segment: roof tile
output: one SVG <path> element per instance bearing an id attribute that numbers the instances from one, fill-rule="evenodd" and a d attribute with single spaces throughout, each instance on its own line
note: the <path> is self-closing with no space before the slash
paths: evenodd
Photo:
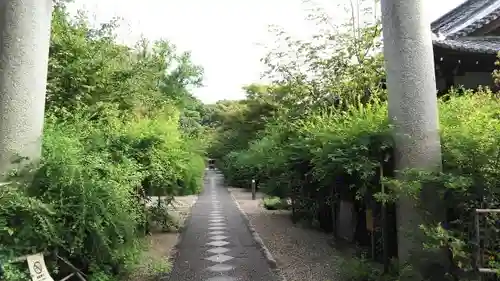
<path id="1" fill-rule="evenodd" d="M 441 40 L 437 39 L 433 41 L 434 46 L 438 46 L 443 48 L 455 50 L 464 52 L 473 53 L 489 54 L 496 55 L 500 50 L 500 37 L 494 36 L 496 37 L 464 37 L 457 39 L 445 39 Z"/>
<path id="2" fill-rule="evenodd" d="M 438 19 L 431 24 L 431 29 L 439 38 L 443 37 L 449 39 L 454 39 L 466 36 L 492 21 L 500 17 L 500 0 L 468 0 Z"/>

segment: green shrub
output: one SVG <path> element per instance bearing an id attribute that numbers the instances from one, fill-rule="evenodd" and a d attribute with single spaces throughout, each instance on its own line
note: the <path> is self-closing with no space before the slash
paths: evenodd
<path id="1" fill-rule="evenodd" d="M 127 121 L 118 119 L 115 111 L 108 109 L 99 120 L 89 121 L 85 113 L 64 118 L 48 115 L 46 121 L 42 164 L 27 177 L 25 170 L 12 179 L 16 182 L 4 190 L 5 196 L 0 197 L 2 207 L 0 213 L 0 235 L 2 243 L 1 255 L 6 259 L 32 252 L 56 250 L 84 271 L 99 274 L 125 273 L 130 266 L 137 262 L 142 225 L 146 223 L 146 214 L 140 199 L 142 185 L 147 181 L 153 193 L 170 196 L 195 193 L 199 190 L 204 169 L 202 156 L 185 145 L 176 123 L 176 118 L 159 117 L 155 119 L 132 117 Z M 163 218 L 170 218 L 165 212 Z"/>
<path id="2" fill-rule="evenodd" d="M 45 124 L 41 165 L 13 173 L 10 185 L 3 187 L 0 196 L 0 262 L 6 267 L 6 281 L 26 280 L 27 265 L 11 262 L 13 258 L 35 252 L 56 251 L 90 276 L 90 280 L 122 280 L 141 258 L 141 242 L 148 220 L 152 219 L 169 225 L 172 221 L 166 209 L 148 211 L 144 206 L 144 195 L 161 195 L 170 198 L 177 195 L 193 194 L 201 190 L 204 171 L 204 155 L 203 128 L 199 123 L 199 111 L 203 109 L 202 104 L 189 93 L 188 88 L 200 84 L 202 70 L 191 62 L 188 54 L 176 54 L 174 46 L 165 40 L 150 44 L 144 39 L 133 49 L 116 43 L 114 31 L 117 26 L 113 21 L 94 30 L 84 16 L 70 17 L 62 2 L 57 4 L 53 14 L 50 52 Z M 48 263 L 56 276 L 60 274 L 56 262 L 47 256 Z"/>
<path id="3" fill-rule="evenodd" d="M 132 249 L 136 246 L 138 234 L 137 228 L 142 218 L 140 205 L 134 194 L 143 176 L 137 163 L 131 159 L 122 159 L 113 163 L 110 151 L 101 149 L 108 137 L 114 133 L 113 128 L 104 124 L 93 124 L 80 117 L 65 121 L 56 121 L 49 116 L 46 123 L 42 164 L 34 173 L 30 182 L 25 183 L 25 178 L 14 178 L 22 188 L 17 188 L 20 198 L 2 205 L 2 217 L 13 231 L 14 240 L 2 238 L 2 246 L 8 248 L 13 255 L 20 255 L 35 251 L 57 250 L 62 255 L 67 257 L 79 267 L 85 270 L 113 268 L 117 269 L 128 262 L 124 249 Z M 21 196 L 26 196 L 34 202 L 38 202 L 51 211 L 51 215 L 38 214 L 28 209 L 23 213 L 9 206 L 22 205 Z M 36 216 L 45 223 L 27 227 L 25 217 Z M 24 177 L 25 171 L 19 174 Z"/>
<path id="4" fill-rule="evenodd" d="M 255 177 L 267 193 L 274 196 L 281 196 L 295 192 L 295 209 L 314 220 L 321 205 L 328 204 L 333 200 L 332 187 L 337 192 L 348 192 L 357 200 L 374 193 L 379 200 L 395 200 L 400 192 L 416 195 L 422 183 L 430 180 L 434 182 L 447 210 L 451 211 L 446 230 L 432 224 L 424 227 L 428 238 L 425 247 L 433 249 L 445 246 L 452 250 L 455 263 L 465 270 L 470 269 L 473 248 L 469 237 L 473 229 L 473 209 L 482 207 L 497 208 L 500 204 L 499 180 L 500 176 L 500 101 L 487 90 L 475 92 L 469 91 L 460 96 L 450 93 L 450 98 L 439 102 L 440 112 L 443 164 L 443 172 L 437 175 L 415 174 L 410 182 L 396 184 L 394 180 L 386 180 L 393 194 L 378 195 L 381 180 L 378 171 L 382 165 L 388 176 L 392 173 L 390 163 L 392 144 L 385 103 L 351 107 L 346 110 L 330 113 L 318 113 L 305 116 L 300 120 L 279 128 L 270 123 L 260 138 L 252 142 L 247 150 L 232 152 L 225 163 L 228 171 L 246 170 L 252 172 L 232 175 L 244 183 Z M 486 252 L 492 266 L 498 263 L 497 245 L 493 245 Z M 497 229 L 493 222 L 496 218 L 490 217 L 490 231 Z"/>
<path id="5" fill-rule="evenodd" d="M 146 215 L 148 219 L 148 224 L 150 229 L 154 231 L 156 229 L 162 232 L 177 232 L 180 228 L 180 224 L 177 218 L 173 217 L 168 211 L 168 205 L 164 204 L 153 206 L 147 208 Z"/>
<path id="6" fill-rule="evenodd" d="M 339 275 L 342 281 L 398 281 L 401 280 L 397 278 L 396 269 L 394 265 L 390 268 L 388 273 L 384 273 L 381 265 L 375 263 L 363 255 L 360 257 L 356 257 L 346 258 L 342 257 L 338 266 L 339 271 Z"/>
<path id="7" fill-rule="evenodd" d="M 352 258 L 350 259 L 342 259 L 339 265 L 340 275 L 342 281 L 381 281 L 382 271 L 381 269 L 371 263 L 371 261 L 365 258 Z"/>
<path id="8" fill-rule="evenodd" d="M 262 201 L 264 207 L 268 210 L 286 210 L 290 208 L 290 206 L 286 200 L 278 197 L 264 197 Z"/>
<path id="9" fill-rule="evenodd" d="M 394 147 L 390 123 L 387 117 L 387 94 L 381 81 L 384 81 L 383 57 L 380 51 L 380 24 L 356 25 L 354 16 L 342 29 L 332 25 L 318 29 L 318 34 L 308 41 L 298 40 L 283 30 L 276 30 L 278 45 L 263 60 L 268 66 L 267 76 L 272 82 L 266 89 L 281 89 L 263 94 L 247 93 L 247 98 L 224 108 L 231 112 L 227 119 L 223 109 L 219 115 L 217 131 L 220 135 L 214 149 L 219 150 L 224 146 L 221 168 L 229 180 L 241 186 L 247 186 L 254 178 L 269 196 L 292 197 L 294 212 L 309 221 L 316 221 L 322 214 L 331 225 L 332 220 L 326 213 L 331 212 L 334 202 L 340 198 L 358 201 L 359 205 L 365 205 L 367 196 L 392 204 L 403 194 L 413 196 L 420 206 L 425 222 L 422 228 L 427 236 L 423 248 L 432 251 L 445 248 L 451 250 L 457 271 L 471 269 L 473 253 L 474 208 L 500 208 L 500 104 L 497 93 L 493 94 L 488 90 L 466 91 L 459 95 L 453 91 L 445 98 L 439 101 L 443 169 L 441 173 L 430 173 L 421 171 L 395 171 Z M 430 211 L 425 201 L 419 197 L 423 184 L 432 184 L 437 193 L 433 198 L 440 199 L 447 214 L 445 225 L 434 222 L 438 216 Z M 486 266 L 498 269 L 500 245 L 496 242 L 485 253 Z M 320 28 L 331 23 L 325 12 L 319 9 L 310 16 Z M 489 219 L 483 221 L 491 228 L 486 232 L 491 237 L 498 237 L 498 217 L 489 214 Z M 407 176 L 405 181 L 393 180 L 396 172 Z M 500 75 L 498 70 L 493 75 L 497 81 Z M 458 272 L 446 272 L 451 276 Z M 382 185 L 386 189 L 381 193 Z"/>

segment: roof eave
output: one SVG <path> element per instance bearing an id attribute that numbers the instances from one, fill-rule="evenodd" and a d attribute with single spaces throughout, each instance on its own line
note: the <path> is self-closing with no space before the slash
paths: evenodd
<path id="1" fill-rule="evenodd" d="M 499 51 L 500 50 L 492 48 L 484 47 L 468 47 L 464 45 L 458 45 L 451 42 L 447 40 L 433 40 L 433 44 L 434 46 L 453 51 L 457 51 L 470 54 L 475 54 L 490 55 L 494 56 L 498 55 Z"/>

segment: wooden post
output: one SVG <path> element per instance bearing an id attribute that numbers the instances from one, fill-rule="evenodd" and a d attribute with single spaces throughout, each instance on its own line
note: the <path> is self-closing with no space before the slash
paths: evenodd
<path id="1" fill-rule="evenodd" d="M 256 183 L 255 179 L 252 179 L 251 186 L 252 196 L 252 200 L 256 200 Z"/>

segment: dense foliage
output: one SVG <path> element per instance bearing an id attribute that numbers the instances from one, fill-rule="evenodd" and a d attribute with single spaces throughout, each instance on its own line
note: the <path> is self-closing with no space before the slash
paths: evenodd
<path id="1" fill-rule="evenodd" d="M 200 190 L 204 171 L 205 145 L 201 138 L 204 133 L 202 122 L 203 106 L 188 90 L 201 84 L 202 69 L 190 61 L 189 53 L 178 53 L 173 45 L 166 41 L 150 43 L 143 39 L 134 49 L 116 43 L 114 35 L 116 24 L 112 22 L 93 29 L 84 15 L 74 18 L 68 15 L 63 4 L 58 4 L 53 14 L 43 152 L 41 165 L 13 173 L 10 185 L 2 187 L 0 198 L 0 260 L 5 268 L 5 280 L 27 280 L 25 264 L 9 263 L 15 257 L 36 252 L 56 252 L 90 275 L 88 280 L 123 280 L 123 275 L 130 271 L 141 256 L 140 238 L 144 236 L 149 214 L 144 207 L 144 195 L 171 196 L 196 193 Z M 58 267 L 49 256 L 49 265 Z M 61 275 L 66 268 L 60 267 Z"/>
<path id="2" fill-rule="evenodd" d="M 248 187 L 252 179 L 256 179 L 261 189 L 271 195 L 292 199 L 295 218 L 315 222 L 325 210 L 331 210 L 341 200 L 352 200 L 361 208 L 371 201 L 392 206 L 401 194 L 412 196 L 419 202 L 423 184 L 431 183 L 443 203 L 441 206 L 447 217 L 439 223 L 425 219 L 421 227 L 426 237 L 423 247 L 430 252 L 444 248 L 450 251 L 452 264 L 448 266 L 435 259 L 425 261 L 444 270 L 433 271 L 428 268 L 420 271 L 430 274 L 440 274 L 439 280 L 468 280 L 464 272 L 470 271 L 474 264 L 474 208 L 500 208 L 500 133 L 500 103 L 495 95 L 485 88 L 457 95 L 452 91 L 446 99 L 439 102 L 443 159 L 443 172 L 431 174 L 420 171 L 399 171 L 406 180 L 394 180 L 393 150 L 391 127 L 387 118 L 387 106 L 385 90 L 381 83 L 384 75 L 379 43 L 380 25 L 355 26 L 353 17 L 352 24 L 329 33 L 323 32 L 309 41 L 295 41 L 281 31 L 287 51 L 272 52 L 265 60 L 275 81 L 269 86 L 258 86 L 259 96 L 248 90 L 248 98 L 242 101 L 218 103 L 215 107 L 213 121 L 219 139 L 210 147 L 230 185 Z M 498 240 L 497 244 L 485 243 L 484 267 L 499 269 Z M 481 225 L 490 238 L 498 238 L 494 214 Z M 356 279 L 351 276 L 349 280 L 379 280 L 373 276 L 369 279 Z M 420 204 L 423 214 L 429 213 L 424 204 Z"/>

